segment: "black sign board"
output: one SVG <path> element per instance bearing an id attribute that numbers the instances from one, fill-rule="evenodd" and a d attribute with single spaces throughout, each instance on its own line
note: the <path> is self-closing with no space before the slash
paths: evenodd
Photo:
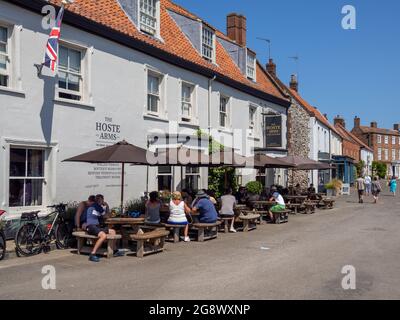
<path id="1" fill-rule="evenodd" d="M 282 119 L 281 115 L 269 115 L 265 117 L 265 135 L 266 147 L 269 148 L 273 148 L 282 147 Z"/>

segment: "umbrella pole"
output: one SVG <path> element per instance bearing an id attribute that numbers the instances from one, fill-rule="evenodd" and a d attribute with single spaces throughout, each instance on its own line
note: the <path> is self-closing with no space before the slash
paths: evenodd
<path id="1" fill-rule="evenodd" d="M 125 163 L 122 163 L 121 181 L 121 204 L 120 202 L 121 216 L 123 213 L 123 209 L 124 193 L 124 185 Z"/>
<path id="2" fill-rule="evenodd" d="M 146 197 L 148 197 L 148 193 L 149 189 L 148 191 L 149 183 L 149 166 L 147 166 L 146 171 Z"/>

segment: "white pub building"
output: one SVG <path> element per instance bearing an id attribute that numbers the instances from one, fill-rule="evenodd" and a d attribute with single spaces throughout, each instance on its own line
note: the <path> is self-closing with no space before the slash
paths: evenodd
<path id="1" fill-rule="evenodd" d="M 75 0 L 66 10 L 61 31 L 58 68 L 54 74 L 45 67 L 40 75 L 34 64 L 42 64 L 49 32 L 47 14 L 52 14 L 51 5 L 58 11 L 61 1 L 44 1 L 0 0 L 0 208 L 8 211 L 8 219 L 17 219 L 22 211 L 45 210 L 46 206 L 59 202 L 82 201 L 90 194 L 103 193 L 112 206 L 118 205 L 121 175 L 120 165 L 98 165 L 61 162 L 65 159 L 124 139 L 135 145 L 153 150 L 170 146 L 185 145 L 191 148 L 207 148 L 195 141 L 198 130 L 208 133 L 225 145 L 233 148 L 242 155 L 249 155 L 256 149 L 272 156 L 286 156 L 286 124 L 289 101 L 257 61 L 256 53 L 246 47 L 246 18 L 233 13 L 227 17 L 227 35 L 215 29 L 203 20 L 168 0 L 101 0 L 95 1 Z M 128 166 L 126 172 L 125 198 L 129 200 L 140 197 L 146 189 L 147 175 L 149 191 L 167 188 L 173 190 L 182 186 L 193 189 L 207 188 L 208 178 L 207 168 L 195 169 L 184 168 L 183 172 L 172 167 L 151 167 L 148 174 L 146 167 Z M 284 183 L 283 173 L 267 170 L 267 183 Z M 242 170 L 242 183 L 256 179 L 256 170 Z M 274 136 L 268 137 L 267 123 L 273 124 Z"/>

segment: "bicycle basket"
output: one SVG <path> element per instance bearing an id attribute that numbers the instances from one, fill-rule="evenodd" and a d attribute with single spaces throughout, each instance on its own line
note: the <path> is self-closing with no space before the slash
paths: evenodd
<path id="1" fill-rule="evenodd" d="M 32 221 L 37 219 L 38 217 L 38 212 L 26 212 L 22 213 L 21 217 L 21 221 Z"/>

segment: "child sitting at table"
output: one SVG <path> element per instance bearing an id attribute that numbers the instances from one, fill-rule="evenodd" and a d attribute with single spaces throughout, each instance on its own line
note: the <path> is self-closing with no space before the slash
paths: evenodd
<path id="1" fill-rule="evenodd" d="M 168 224 L 175 225 L 183 225 L 185 226 L 184 231 L 184 235 L 183 239 L 185 242 L 189 242 L 190 240 L 188 233 L 189 228 L 188 223 L 186 216 L 186 214 L 190 214 L 191 210 L 190 209 L 182 199 L 182 197 L 181 193 L 176 191 L 171 194 L 172 198 L 170 202 L 169 209 L 170 207 L 170 215 L 168 219 Z"/>

